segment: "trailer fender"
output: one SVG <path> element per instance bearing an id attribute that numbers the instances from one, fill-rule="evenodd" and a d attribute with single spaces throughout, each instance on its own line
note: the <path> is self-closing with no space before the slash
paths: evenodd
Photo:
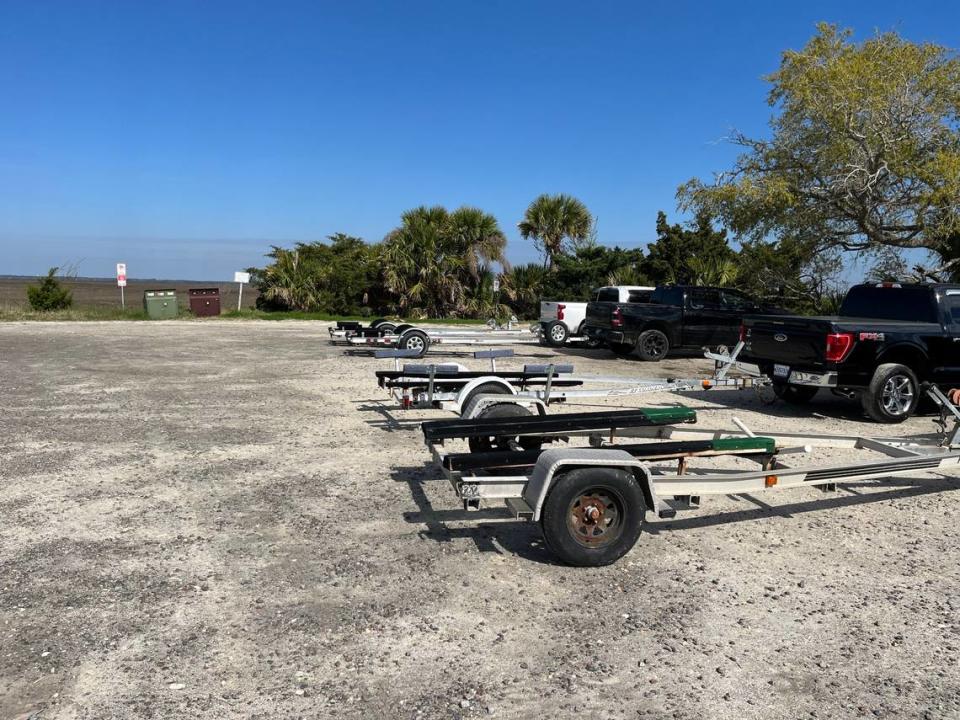
<path id="1" fill-rule="evenodd" d="M 526 485 L 523 492 L 523 500 L 533 511 L 532 520 L 539 521 L 544 503 L 555 476 L 566 469 L 585 467 L 600 467 L 629 469 L 635 476 L 643 491 L 648 510 L 657 511 L 658 501 L 653 483 L 648 470 L 644 463 L 622 450 L 612 449 L 570 448 L 549 449 L 541 453 Z"/>
<path id="2" fill-rule="evenodd" d="M 477 394 L 470 399 L 467 405 L 461 408 L 460 416 L 465 419 L 472 419 L 481 415 L 484 410 L 492 405 L 512 404 L 534 409 L 537 415 L 543 416 L 547 414 L 546 404 L 541 399 L 492 394 Z"/>
<path id="3" fill-rule="evenodd" d="M 502 394 L 507 395 L 516 395 L 517 391 L 516 388 L 503 378 L 495 375 L 489 375 L 472 379 L 465 385 L 461 389 L 457 395 L 455 402 L 457 407 L 462 411 L 469 402 L 480 386 L 490 384 L 497 386 L 497 390 L 489 389 L 493 392 L 501 392 L 499 388 L 503 388 Z"/>

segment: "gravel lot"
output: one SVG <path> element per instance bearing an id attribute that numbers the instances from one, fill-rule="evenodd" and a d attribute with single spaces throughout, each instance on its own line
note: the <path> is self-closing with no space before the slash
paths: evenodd
<path id="1" fill-rule="evenodd" d="M 323 323 L 195 322 L 0 325 L 0 469 L 0 718 L 540 718 L 960 718 L 960 481 L 950 475 L 843 486 L 833 495 L 810 489 L 764 496 L 709 499 L 698 512 L 649 523 L 636 548 L 614 567 L 579 570 L 554 564 L 534 525 L 514 522 L 498 507 L 466 517 L 430 462 L 416 424 L 440 411 L 396 412 L 372 379 L 383 362 L 331 347 Z M 763 402 L 754 392 L 712 392 L 679 399 L 696 408 L 705 427 L 731 427 L 734 414 L 754 428 L 880 434 L 850 402 L 827 396 L 803 410 Z M 709 366 L 694 357 L 651 365 L 569 350 L 579 371 L 670 376 L 706 373 Z M 678 396 L 659 395 L 606 404 L 610 407 L 676 403 Z M 931 418 L 915 418 L 892 433 L 929 432 Z M 555 355 L 550 349 L 526 348 L 514 364 Z"/>

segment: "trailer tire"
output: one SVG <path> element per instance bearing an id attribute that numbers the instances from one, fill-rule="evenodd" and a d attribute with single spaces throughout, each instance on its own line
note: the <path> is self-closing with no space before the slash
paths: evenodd
<path id="1" fill-rule="evenodd" d="M 395 325 L 393 329 L 394 332 L 399 335 L 404 333 L 405 331 L 410 329 L 414 329 L 415 326 L 411 324 L 401 324 L 399 325 Z"/>
<path id="2" fill-rule="evenodd" d="M 376 328 L 380 325 L 384 323 L 388 322 L 388 320 L 384 318 L 378 318 L 373 320 L 369 323 L 368 327 L 372 328 Z"/>
<path id="3" fill-rule="evenodd" d="M 609 565 L 624 556 L 634 546 L 641 532 L 646 506 L 642 489 L 633 473 L 619 468 L 575 468 L 555 478 L 543 505 L 540 523 L 547 548 L 561 560 L 569 565 L 585 567 Z"/>
<path id="4" fill-rule="evenodd" d="M 773 382 L 773 390 L 776 397 L 792 405 L 805 405 L 810 402 L 817 393 L 820 388 L 809 386 L 804 386 L 792 385 L 782 382 Z"/>
<path id="5" fill-rule="evenodd" d="M 655 362 L 657 362 L 665 358 L 670 348 L 669 340 L 664 332 L 657 329 L 649 329 L 640 334 L 636 347 L 637 353 L 641 360 Z"/>
<path id="6" fill-rule="evenodd" d="M 468 444 L 471 452 L 477 453 L 498 450 L 510 450 L 510 440 L 514 440 L 525 450 L 536 450 L 542 446 L 543 438 L 535 436 L 525 436 L 512 438 L 498 437 L 475 436 L 468 438 Z M 481 419 L 528 417 L 533 414 L 529 408 L 507 401 L 486 407 L 476 418 Z M 505 390 L 501 387 L 499 392 Z M 479 389 L 485 387 L 481 385 Z"/>
<path id="7" fill-rule="evenodd" d="M 428 351 L 430 344 L 430 337 L 423 331 L 415 328 L 411 328 L 400 334 L 396 344 L 397 349 L 414 350 L 418 351 L 417 357 L 423 357 Z"/>
<path id="8" fill-rule="evenodd" d="M 546 327 L 545 337 L 547 344 L 553 347 L 561 347 L 565 345 L 569 337 L 569 331 L 565 324 L 561 321 L 555 320 Z"/>
<path id="9" fill-rule="evenodd" d="M 377 331 L 379 335 L 395 334 L 396 330 L 396 326 L 392 323 L 388 321 L 384 321 L 376 326 L 375 330 Z"/>
<path id="10" fill-rule="evenodd" d="M 868 417 L 877 422 L 890 424 L 903 422 L 915 412 L 919 399 L 919 383 L 915 373 L 907 366 L 895 363 L 886 363 L 877 367 L 869 385 L 861 394 L 861 404 Z"/>

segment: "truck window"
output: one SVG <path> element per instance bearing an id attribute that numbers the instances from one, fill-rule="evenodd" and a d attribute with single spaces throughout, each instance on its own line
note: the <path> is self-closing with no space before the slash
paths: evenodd
<path id="1" fill-rule="evenodd" d="M 960 326 L 960 292 L 956 291 L 949 291 L 944 300 L 945 307 L 947 311 L 948 321 L 955 326 Z"/>
<path id="2" fill-rule="evenodd" d="M 630 303 L 645 303 L 650 302 L 652 292 L 643 290 L 629 290 L 627 302 Z"/>
<path id="3" fill-rule="evenodd" d="M 737 311 L 749 311 L 757 306 L 748 296 L 736 291 L 724 289 L 720 291 L 722 305 L 726 309 Z"/>
<path id="4" fill-rule="evenodd" d="M 603 302 L 619 302 L 619 290 L 614 287 L 610 288 L 601 288 L 597 294 L 597 300 Z"/>
<path id="5" fill-rule="evenodd" d="M 841 306 L 839 316 L 850 317 L 919 322 L 938 322 L 936 308 L 934 303 L 932 289 L 927 287 L 879 287 L 862 285 L 851 288 Z"/>
<path id="6" fill-rule="evenodd" d="M 718 309 L 720 306 L 720 294 L 717 289 L 705 288 L 692 288 L 688 290 L 689 305 L 692 309 Z"/>
<path id="7" fill-rule="evenodd" d="M 658 304 L 682 307 L 683 303 L 683 292 L 681 288 L 675 287 L 658 287 L 652 294 L 650 301 Z"/>

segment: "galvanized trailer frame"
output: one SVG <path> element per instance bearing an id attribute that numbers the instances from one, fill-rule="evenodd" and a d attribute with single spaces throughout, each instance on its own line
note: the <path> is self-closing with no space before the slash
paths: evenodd
<path id="1" fill-rule="evenodd" d="M 877 437 L 812 433 L 766 433 L 759 437 L 735 418 L 738 429 L 716 430 L 652 422 L 640 422 L 621 413 L 600 413 L 586 420 L 577 415 L 491 420 L 436 421 L 422 424 L 426 444 L 465 509 L 478 509 L 483 502 L 502 501 L 516 518 L 542 522 L 548 546 L 561 548 L 568 539 L 547 536 L 548 528 L 556 535 L 557 521 L 545 518 L 548 497 L 557 480 L 572 470 L 617 471 L 633 476 L 643 491 L 644 507 L 632 514 L 634 538 L 615 558 L 589 547 L 560 552 L 563 560 L 578 565 L 608 564 L 628 552 L 648 510 L 660 518 L 673 518 L 677 511 L 699 506 L 700 498 L 707 495 L 759 494 L 811 486 L 834 490 L 837 483 L 888 478 L 954 468 L 960 464 L 960 413 L 936 387 L 927 388 L 927 393 L 941 406 L 940 436 Z M 807 467 L 788 464 L 787 456 L 808 453 L 815 447 L 871 451 L 885 458 Z M 444 453 L 443 444 L 447 439 L 475 437 L 478 433 L 499 437 L 505 450 L 491 453 Z M 761 468 L 751 471 L 694 468 L 691 463 L 699 457 L 735 454 L 757 462 Z M 590 446 L 520 451 L 520 442 L 533 436 L 544 439 L 587 438 Z M 623 445 L 621 440 L 638 438 L 659 442 Z M 677 461 L 672 470 L 649 462 Z M 564 417 L 572 418 L 565 426 Z"/>
<path id="2" fill-rule="evenodd" d="M 726 375 L 732 367 L 750 373 L 750 367 L 738 362 L 736 358 L 743 347 L 740 343 L 732 353 L 719 355 L 706 351 L 705 356 L 717 362 L 717 371 L 710 378 L 675 378 L 666 380 L 610 375 L 575 374 L 570 364 L 552 364 L 525 365 L 522 372 L 497 372 L 495 366 L 495 351 L 489 353 L 493 370 L 488 374 L 466 371 L 461 365 L 404 365 L 401 370 L 398 358 L 408 356 L 401 350 L 382 352 L 379 357 L 394 357 L 396 370 L 377 373 L 379 382 L 403 408 L 434 408 L 450 410 L 463 417 L 475 417 L 492 405 L 510 403 L 535 406 L 542 415 L 548 404 L 571 400 L 634 396 L 657 392 L 674 392 L 715 389 L 746 389 L 767 385 L 769 381 L 757 373 L 730 379 Z M 500 389 L 499 394 L 477 394 L 478 389 L 485 386 L 495 386 Z M 501 351 L 503 357 L 513 351 Z M 599 387 L 583 388 L 584 384 Z"/>

